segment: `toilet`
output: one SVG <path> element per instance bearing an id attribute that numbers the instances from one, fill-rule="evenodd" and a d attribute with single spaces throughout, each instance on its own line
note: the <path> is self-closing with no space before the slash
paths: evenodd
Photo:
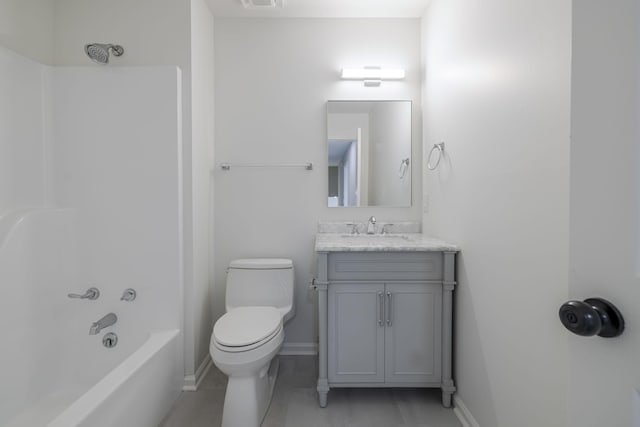
<path id="1" fill-rule="evenodd" d="M 225 313 L 215 324 L 210 343 L 210 354 L 215 365 L 229 377 L 225 397 L 222 421 L 222 427 L 257 427 L 261 424 L 269 406 L 278 370 L 278 360 L 276 356 L 284 340 L 283 324 L 294 315 L 293 297 L 294 289 L 294 272 L 292 260 L 287 259 L 239 259 L 231 262 L 227 271 Z"/>

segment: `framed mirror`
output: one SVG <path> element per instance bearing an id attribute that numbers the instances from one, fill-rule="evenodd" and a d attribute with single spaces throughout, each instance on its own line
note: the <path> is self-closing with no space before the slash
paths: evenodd
<path id="1" fill-rule="evenodd" d="M 374 206 L 411 207 L 411 101 L 327 101 L 328 186 L 327 202 L 329 207 L 361 207 Z"/>

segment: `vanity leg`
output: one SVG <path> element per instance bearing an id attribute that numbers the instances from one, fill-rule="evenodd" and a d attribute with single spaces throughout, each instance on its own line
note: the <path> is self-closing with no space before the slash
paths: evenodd
<path id="1" fill-rule="evenodd" d="M 452 395 L 456 390 L 452 376 L 452 341 L 453 327 L 452 323 L 453 319 L 453 293 L 456 284 L 455 279 L 455 252 L 444 252 L 443 304 L 442 321 L 443 319 L 442 342 L 442 391 L 443 407 L 451 407 Z"/>
<path id="2" fill-rule="evenodd" d="M 330 389 L 326 380 L 322 381 L 324 380 L 319 379 L 318 382 L 317 389 L 318 393 L 319 405 L 320 407 L 325 408 L 327 405 L 327 397 L 329 389 Z"/>
<path id="3" fill-rule="evenodd" d="M 456 389 L 452 380 L 447 380 L 449 381 L 444 382 L 441 389 L 442 389 L 442 403 L 444 407 L 448 408 L 452 406 L 452 396 Z"/>
<path id="4" fill-rule="evenodd" d="M 320 253 L 318 260 L 318 268 L 319 276 L 315 283 L 318 294 L 318 365 L 318 377 L 317 388 L 319 401 L 319 405 L 323 408 L 327 406 L 327 395 L 330 389 L 328 382 L 328 291 L 327 268 L 327 253 Z"/>
<path id="5" fill-rule="evenodd" d="M 450 408 L 452 404 L 452 392 L 443 391 L 442 394 L 442 403 L 445 408 Z"/>

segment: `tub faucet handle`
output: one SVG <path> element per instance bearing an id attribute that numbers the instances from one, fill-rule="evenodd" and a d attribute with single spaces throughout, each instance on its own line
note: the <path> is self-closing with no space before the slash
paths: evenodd
<path id="1" fill-rule="evenodd" d="M 135 300 L 137 295 L 136 291 L 131 288 L 129 288 L 124 291 L 122 296 L 120 300 L 129 302 Z"/>
<path id="2" fill-rule="evenodd" d="M 91 287 L 83 294 L 68 293 L 68 298 L 79 299 L 83 299 L 96 300 L 100 296 L 100 292 L 97 288 L 93 287 Z"/>

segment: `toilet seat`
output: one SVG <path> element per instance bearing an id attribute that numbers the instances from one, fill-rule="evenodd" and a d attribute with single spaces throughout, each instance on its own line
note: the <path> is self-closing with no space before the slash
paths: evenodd
<path id="1" fill-rule="evenodd" d="M 242 352 L 254 349 L 263 345 L 283 330 L 282 316 L 279 310 L 273 307 L 260 307 L 238 307 L 226 313 L 215 323 L 212 336 L 214 345 L 221 351 L 230 352 Z"/>

